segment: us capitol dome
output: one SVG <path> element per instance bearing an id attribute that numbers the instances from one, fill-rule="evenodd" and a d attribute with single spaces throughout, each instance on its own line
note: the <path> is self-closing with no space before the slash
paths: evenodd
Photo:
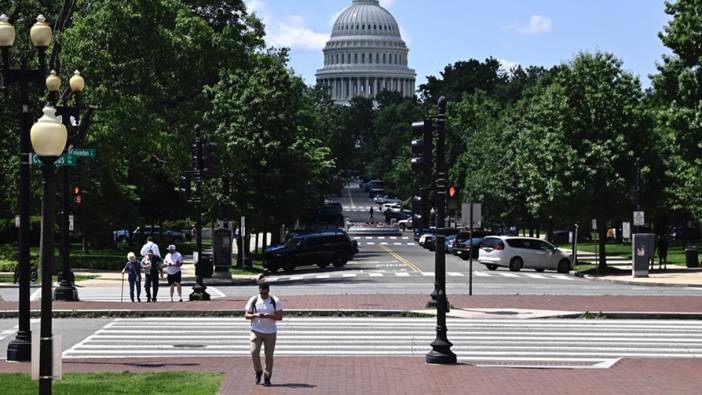
<path id="1" fill-rule="evenodd" d="M 399 26 L 393 16 L 379 4 L 379 0 L 353 0 L 351 6 L 342 12 L 334 23 L 331 37 L 324 49 L 324 67 L 316 72 L 317 84 L 326 88 L 332 100 L 338 104 L 349 104 L 352 98 L 359 96 L 372 98 L 382 91 L 398 91 L 405 97 L 412 97 L 415 92 L 416 72 L 408 67 L 408 49 L 401 36 Z"/>

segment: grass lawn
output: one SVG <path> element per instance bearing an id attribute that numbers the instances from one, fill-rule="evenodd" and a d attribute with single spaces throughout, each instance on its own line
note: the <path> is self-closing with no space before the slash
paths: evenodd
<path id="1" fill-rule="evenodd" d="M 607 243 L 605 249 L 606 253 L 608 256 L 612 255 L 622 257 L 627 259 L 631 259 L 632 252 L 630 243 L 624 243 L 620 244 L 612 243 Z M 669 264 L 685 266 L 685 252 L 680 244 L 673 244 L 669 246 L 667 259 Z M 587 252 L 596 253 L 598 248 L 597 242 L 578 243 L 578 252 Z M 560 248 L 570 249 L 572 246 L 569 244 L 559 245 Z M 656 265 L 658 261 L 658 256 L 656 250 Z"/>
<path id="2" fill-rule="evenodd" d="M 118 373 L 65 374 L 62 380 L 53 381 L 53 394 L 74 394 L 78 395 L 91 394 L 122 394 L 209 395 L 217 393 L 224 379 L 223 375 L 219 374 L 180 372 L 146 373 L 142 374 L 124 372 Z M 0 388 L 6 388 L 14 395 L 33 395 L 38 393 L 38 381 L 31 380 L 30 376 L 25 374 L 0 374 Z"/>
<path id="3" fill-rule="evenodd" d="M 230 270 L 231 274 L 236 275 L 256 275 L 263 272 L 264 270 L 262 261 L 253 261 L 253 267 L 249 268 L 241 269 L 237 266 L 236 260 L 232 263 L 232 267 Z"/>

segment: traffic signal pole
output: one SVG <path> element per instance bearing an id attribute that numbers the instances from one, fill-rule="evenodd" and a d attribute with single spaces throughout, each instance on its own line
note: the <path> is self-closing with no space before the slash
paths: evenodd
<path id="1" fill-rule="evenodd" d="M 205 301 L 210 300 L 210 296 L 206 291 L 203 278 L 203 269 L 200 263 L 203 261 L 202 252 L 202 180 L 203 158 L 203 149 L 202 134 L 200 126 L 196 124 L 195 129 L 196 133 L 195 146 L 196 165 L 193 171 L 195 179 L 195 197 L 196 219 L 196 245 L 197 259 L 194 260 L 196 275 L 196 283 L 193 287 L 193 291 L 189 296 L 190 301 L 198 300 L 199 301 Z"/>
<path id="2" fill-rule="evenodd" d="M 452 364 L 457 362 L 457 357 L 451 350 L 452 343 L 448 340 L 447 335 L 446 315 L 448 311 L 448 300 L 446 294 L 445 239 L 445 227 L 447 170 L 445 160 L 445 129 L 447 102 L 445 98 L 441 97 L 438 102 L 439 112 L 437 118 L 436 170 L 437 175 L 436 182 L 436 227 L 435 268 L 435 285 L 437 292 L 437 315 L 436 338 L 431 344 L 432 350 L 426 356 L 426 363 L 445 364 Z"/>

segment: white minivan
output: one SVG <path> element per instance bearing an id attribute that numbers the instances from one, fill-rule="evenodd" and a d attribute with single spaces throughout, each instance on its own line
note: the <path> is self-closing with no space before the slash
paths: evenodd
<path id="1" fill-rule="evenodd" d="M 537 238 L 505 236 L 486 236 L 480 245 L 478 261 L 483 264 L 490 270 L 495 270 L 499 267 L 507 267 L 512 271 L 518 271 L 524 268 L 529 268 L 541 272 L 547 269 L 556 270 L 560 273 L 567 273 L 571 270 L 572 262 L 571 256 L 565 253 L 546 241 Z"/>

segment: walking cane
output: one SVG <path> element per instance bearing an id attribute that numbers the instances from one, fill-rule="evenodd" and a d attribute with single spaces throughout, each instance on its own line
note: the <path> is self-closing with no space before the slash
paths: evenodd
<path id="1" fill-rule="evenodd" d="M 120 302 L 123 303 L 124 285 L 124 273 L 122 273 L 121 291 Z"/>

